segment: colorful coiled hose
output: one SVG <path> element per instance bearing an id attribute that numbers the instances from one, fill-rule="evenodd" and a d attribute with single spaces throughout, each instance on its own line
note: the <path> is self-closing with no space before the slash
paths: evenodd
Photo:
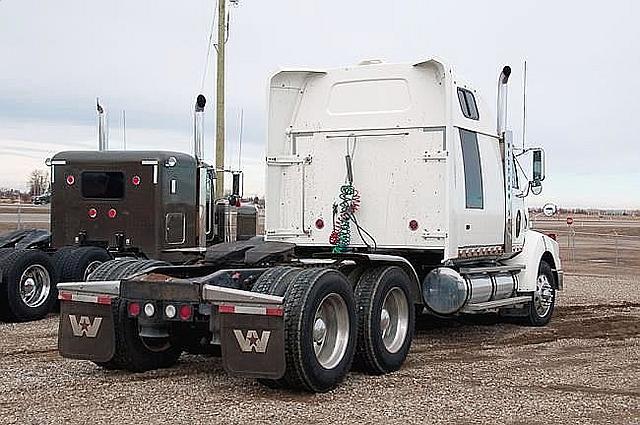
<path id="1" fill-rule="evenodd" d="M 339 253 L 346 252 L 350 244 L 351 238 L 350 223 L 352 216 L 360 207 L 360 197 L 358 191 L 350 184 L 346 184 L 340 187 L 340 202 L 338 206 L 337 216 L 334 216 L 333 229 L 330 238 L 330 244 L 335 245 L 333 249 L 333 253 Z"/>

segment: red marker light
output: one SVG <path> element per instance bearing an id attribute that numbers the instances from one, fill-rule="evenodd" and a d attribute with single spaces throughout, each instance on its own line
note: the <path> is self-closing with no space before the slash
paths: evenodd
<path id="1" fill-rule="evenodd" d="M 68 185 L 73 185 L 75 183 L 75 179 L 73 175 L 69 175 L 66 177 L 66 181 Z"/>
<path id="2" fill-rule="evenodd" d="M 415 220 L 411 220 L 409 223 L 409 229 L 413 231 L 416 231 L 418 229 L 419 225 L 417 221 Z"/>
<path id="3" fill-rule="evenodd" d="M 140 304 L 136 302 L 133 302 L 128 304 L 128 312 L 129 316 L 134 317 L 140 316 L 139 315 L 141 310 Z"/>
<path id="4" fill-rule="evenodd" d="M 97 217 L 97 210 L 95 208 L 91 208 L 88 210 L 88 214 L 89 218 L 94 219 Z"/>
<path id="5" fill-rule="evenodd" d="M 180 306 L 179 311 L 179 318 L 184 321 L 189 320 L 193 314 L 193 310 L 191 305 L 190 305 L 185 304 Z"/>
<path id="6" fill-rule="evenodd" d="M 315 227 L 320 230 L 324 228 L 324 223 L 323 219 L 319 218 L 315 221 Z"/>
<path id="7" fill-rule="evenodd" d="M 138 186 L 141 182 L 141 178 L 138 176 L 136 175 L 132 177 L 131 181 L 134 186 Z"/>
<path id="8" fill-rule="evenodd" d="M 116 217 L 117 215 L 117 211 L 115 209 L 111 208 L 108 212 L 108 217 L 112 219 Z"/>

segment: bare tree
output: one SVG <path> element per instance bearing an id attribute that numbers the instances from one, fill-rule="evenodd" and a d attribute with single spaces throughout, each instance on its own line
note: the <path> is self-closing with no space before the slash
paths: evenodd
<path id="1" fill-rule="evenodd" d="M 36 169 L 31 172 L 29 176 L 28 183 L 30 190 L 30 195 L 33 196 L 41 195 L 47 191 L 49 187 L 49 180 L 48 173 L 44 170 Z"/>

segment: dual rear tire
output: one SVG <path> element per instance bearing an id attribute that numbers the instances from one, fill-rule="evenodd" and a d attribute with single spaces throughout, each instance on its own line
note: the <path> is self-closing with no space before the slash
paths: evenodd
<path id="1" fill-rule="evenodd" d="M 115 345 L 114 356 L 108 362 L 95 362 L 98 366 L 108 369 L 122 369 L 134 372 L 141 372 L 155 369 L 171 367 L 176 363 L 182 352 L 182 346 L 175 332 L 170 332 L 169 338 L 145 338 L 140 336 L 139 332 L 138 319 L 129 317 L 126 302 L 120 299 L 115 299 L 112 303 L 112 311 L 115 335 Z M 158 266 L 168 265 L 164 262 L 155 260 L 117 259 L 102 263 L 87 277 L 87 281 L 118 280 L 124 279 Z"/>
<path id="2" fill-rule="evenodd" d="M 284 296 L 286 372 L 279 380 L 260 380 L 269 387 L 284 387 L 316 392 L 325 392 L 333 389 L 344 380 L 354 362 L 360 370 L 374 374 L 381 374 L 398 370 L 406 358 L 413 334 L 414 310 L 410 295 L 410 279 L 400 267 L 384 266 L 366 270 L 359 275 L 355 287 L 340 271 L 330 268 L 312 268 L 276 267 L 265 272 L 253 287 L 252 291 Z"/>

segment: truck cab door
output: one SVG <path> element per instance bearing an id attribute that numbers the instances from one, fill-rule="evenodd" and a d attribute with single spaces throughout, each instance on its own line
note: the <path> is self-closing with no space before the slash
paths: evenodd
<path id="1" fill-rule="evenodd" d="M 513 173 L 512 204 L 512 246 L 514 251 L 518 251 L 521 250 L 524 244 L 524 237 L 529 224 L 528 210 L 525 206 L 524 198 L 527 182 L 523 180 L 523 176 L 518 166 L 515 157 L 512 162 L 513 166 Z"/>

